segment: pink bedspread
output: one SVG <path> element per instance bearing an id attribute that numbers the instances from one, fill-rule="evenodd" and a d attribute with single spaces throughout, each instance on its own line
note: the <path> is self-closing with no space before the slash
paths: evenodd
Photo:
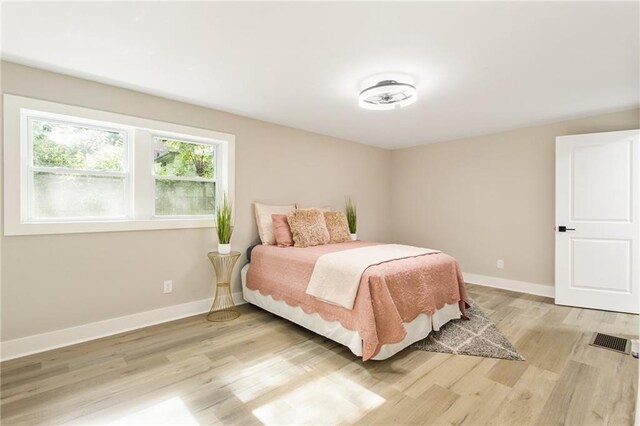
<path id="1" fill-rule="evenodd" d="M 452 257 L 443 253 L 430 254 L 387 262 L 369 267 L 362 276 L 353 310 L 320 301 L 305 293 L 317 259 L 323 254 L 378 244 L 357 241 L 347 243 L 331 244 L 305 248 L 268 246 L 258 246 L 253 249 L 246 282 L 247 288 L 286 302 L 289 306 L 299 306 L 307 313 L 317 313 L 325 320 L 338 321 L 347 329 L 357 331 L 363 340 L 363 360 L 367 360 L 376 355 L 382 345 L 400 342 L 407 335 L 402 323 L 412 321 L 421 313 L 432 315 L 446 304 L 459 303 L 463 314 L 467 300 L 463 278 L 456 260 Z"/>

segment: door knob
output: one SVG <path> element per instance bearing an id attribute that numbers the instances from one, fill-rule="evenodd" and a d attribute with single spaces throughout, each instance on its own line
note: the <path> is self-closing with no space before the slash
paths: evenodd
<path id="1" fill-rule="evenodd" d="M 565 226 L 559 226 L 558 228 L 558 232 L 575 231 L 575 229 L 573 228 L 568 228 Z"/>

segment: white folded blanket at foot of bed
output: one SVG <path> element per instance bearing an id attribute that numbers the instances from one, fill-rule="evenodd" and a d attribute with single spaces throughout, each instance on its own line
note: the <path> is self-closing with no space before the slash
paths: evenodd
<path id="1" fill-rule="evenodd" d="M 353 309 L 361 278 L 365 270 L 371 266 L 394 260 L 441 252 L 430 249 L 397 244 L 383 244 L 346 250 L 322 255 L 317 259 L 306 293 L 320 300 L 349 309 Z"/>

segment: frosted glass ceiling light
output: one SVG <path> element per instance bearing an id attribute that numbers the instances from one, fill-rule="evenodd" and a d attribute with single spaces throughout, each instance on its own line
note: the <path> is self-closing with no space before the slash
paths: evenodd
<path id="1" fill-rule="evenodd" d="M 415 87 L 410 84 L 397 82 L 396 80 L 383 80 L 374 85 L 363 90 L 359 96 L 359 105 L 363 108 L 373 110 L 390 110 L 406 106 L 414 103 L 417 99 L 417 92 Z"/>

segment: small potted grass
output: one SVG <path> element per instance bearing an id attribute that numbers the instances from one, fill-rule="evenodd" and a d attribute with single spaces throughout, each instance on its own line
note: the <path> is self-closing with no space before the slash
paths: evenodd
<path id="1" fill-rule="evenodd" d="M 357 240 L 357 215 L 356 206 L 351 197 L 348 197 L 346 201 L 346 215 L 352 242 Z"/>
<path id="2" fill-rule="evenodd" d="M 232 206 L 228 199 L 228 195 L 224 192 L 215 213 L 216 231 L 218 238 L 218 252 L 221 254 L 229 254 L 231 250 L 230 241 L 233 232 L 232 219 Z"/>

